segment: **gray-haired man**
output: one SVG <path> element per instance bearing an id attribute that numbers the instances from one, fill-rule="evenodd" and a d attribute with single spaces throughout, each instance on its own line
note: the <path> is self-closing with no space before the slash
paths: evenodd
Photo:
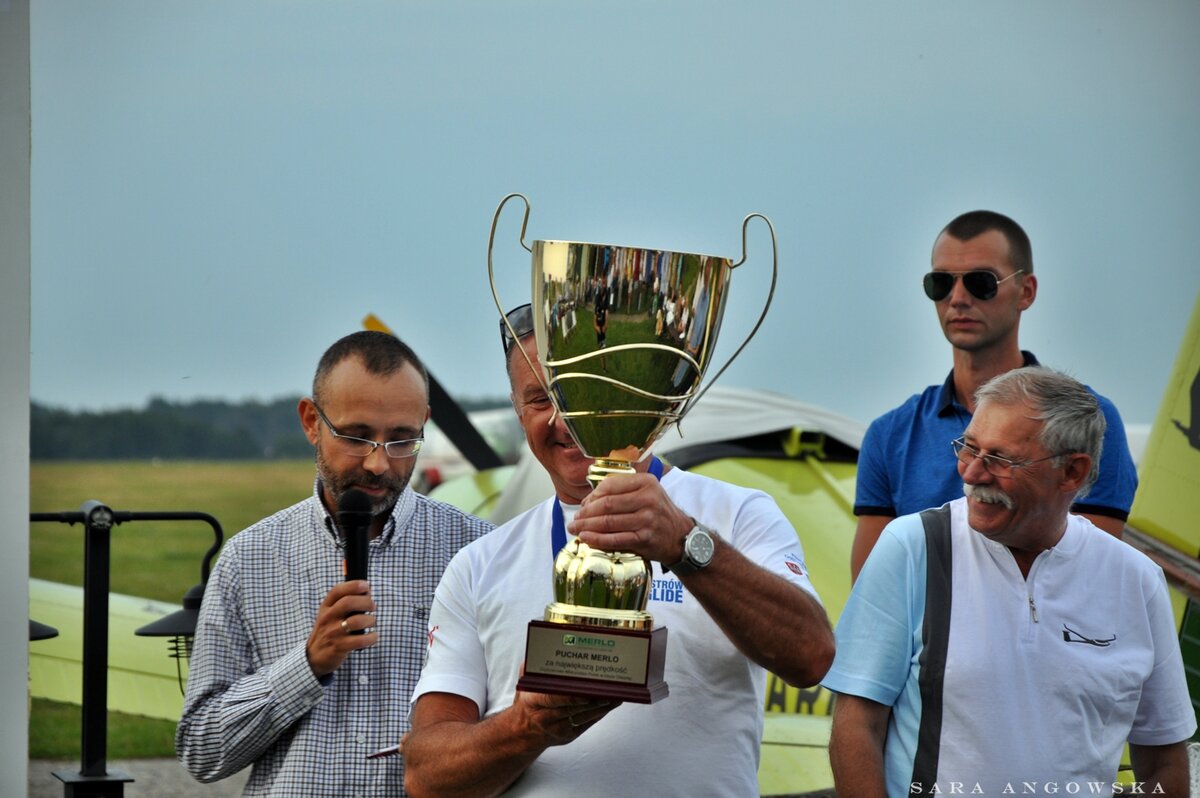
<path id="1" fill-rule="evenodd" d="M 1129 742 L 1134 770 L 1146 793 L 1184 795 L 1188 787 L 1185 740 L 1196 730 L 1163 572 L 1151 560 L 1068 509 L 1096 478 L 1106 419 L 1094 395 L 1073 379 L 1041 367 L 1010 370 L 978 389 L 976 411 L 962 438 L 952 442 L 966 496 L 936 509 L 900 517 L 888 525 L 859 576 L 838 626 L 836 662 L 822 684 L 837 693 L 830 753 L 839 795 L 868 796 L 951 793 L 998 795 L 1021 790 L 1027 781 L 1068 793 L 1114 783 L 1124 743 Z"/>

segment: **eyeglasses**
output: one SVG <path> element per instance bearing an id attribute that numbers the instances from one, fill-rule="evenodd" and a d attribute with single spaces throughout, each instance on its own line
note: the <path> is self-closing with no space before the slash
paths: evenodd
<path id="1" fill-rule="evenodd" d="M 499 322 L 500 333 L 503 347 L 506 356 L 510 353 L 514 340 L 509 329 L 510 324 L 518 339 L 523 338 L 533 332 L 533 324 L 532 305 L 527 303 L 510 310 Z"/>
<path id="2" fill-rule="evenodd" d="M 382 442 L 344 435 L 338 432 L 314 400 L 313 405 L 321 419 L 328 428 L 341 451 L 348 455 L 365 458 L 371 455 L 380 446 L 384 447 L 385 453 L 389 458 L 398 459 L 415 456 L 421 449 L 423 442 L 423 437 L 401 440 Z"/>
<path id="3" fill-rule="evenodd" d="M 961 278 L 965 289 L 974 297 L 981 300 L 989 300 L 997 294 L 998 286 L 1019 274 L 1025 273 L 1020 269 L 999 280 L 993 272 L 985 270 L 974 270 L 965 272 L 931 271 L 924 276 L 923 285 L 926 295 L 935 302 L 945 299 L 951 292 L 957 279 Z"/>
<path id="4" fill-rule="evenodd" d="M 1013 478 L 1016 471 L 1040 462 L 1064 456 L 1071 452 L 1062 452 L 1037 459 L 1022 461 L 1016 461 L 990 454 L 985 455 L 978 449 L 966 443 L 961 437 L 951 442 L 955 455 L 960 462 L 968 466 L 977 459 L 981 460 L 986 471 L 994 476 L 1002 478 Z"/>

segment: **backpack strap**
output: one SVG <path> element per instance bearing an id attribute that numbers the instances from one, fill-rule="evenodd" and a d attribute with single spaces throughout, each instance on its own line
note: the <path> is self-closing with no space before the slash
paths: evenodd
<path id="1" fill-rule="evenodd" d="M 921 713 L 911 783 L 921 785 L 925 792 L 932 788 L 937 778 L 943 710 L 943 684 L 948 645 L 952 590 L 952 558 L 950 508 L 948 504 L 921 513 L 926 539 L 926 588 L 918 682 L 921 696 Z"/>

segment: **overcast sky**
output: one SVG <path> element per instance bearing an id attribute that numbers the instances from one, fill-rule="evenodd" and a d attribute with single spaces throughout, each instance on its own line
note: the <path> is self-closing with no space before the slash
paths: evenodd
<path id="1" fill-rule="evenodd" d="M 1015 217 L 1031 235 L 1041 292 L 1022 323 L 1022 345 L 1113 398 L 1129 423 L 1151 422 L 1200 284 L 1200 3 L 1182 2 L 639 2 L 76 2 L 32 3 L 32 398 L 69 409 L 141 406 L 149 397 L 263 399 L 305 391 L 322 350 L 373 311 L 411 343 L 452 393 L 474 397 L 507 394 L 486 270 L 487 233 L 496 204 L 508 191 L 527 193 L 533 205 L 528 238 L 583 240 L 741 256 L 741 218 L 753 211 L 770 215 L 778 232 L 781 278 L 764 329 L 722 380 L 732 386 L 775 390 L 867 421 L 948 372 L 950 353 L 920 287 L 935 233 L 960 211 L 987 207 Z M 751 225 L 748 263 L 735 273 L 718 356 L 731 353 L 762 305 L 771 265 L 765 227 Z M 517 243 L 521 212 L 510 205 L 497 241 L 498 288 L 507 307 L 529 298 L 529 258 Z"/>

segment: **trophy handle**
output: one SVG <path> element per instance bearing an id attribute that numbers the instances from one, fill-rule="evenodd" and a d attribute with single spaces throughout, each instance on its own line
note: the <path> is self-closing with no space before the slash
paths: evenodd
<path id="1" fill-rule="evenodd" d="M 523 347 L 519 344 L 518 337 L 506 315 L 495 284 L 492 254 L 494 246 L 494 240 L 499 217 L 505 204 L 511 199 L 519 197 L 525 203 L 525 210 L 522 223 L 519 242 L 523 248 L 532 254 L 532 249 L 524 240 L 531 208 L 530 201 L 521 193 L 510 193 L 501 200 L 494 214 L 489 234 L 487 263 L 490 289 L 502 322 L 508 329 L 510 334 L 522 356 L 528 364 L 531 370 L 549 393 L 549 388 L 540 369 L 536 368 Z"/>
<path id="2" fill-rule="evenodd" d="M 760 328 L 771 305 L 776 288 L 778 269 L 778 256 L 776 234 L 772 223 L 768 217 L 760 213 L 751 213 L 744 218 L 742 228 L 743 252 L 741 259 L 731 265 L 730 269 L 735 269 L 747 261 L 747 230 L 750 220 L 756 217 L 762 219 L 766 224 L 770 232 L 773 258 L 771 283 L 765 305 L 756 323 L 744 341 L 708 382 L 686 405 L 680 412 L 681 417 L 691 409 L 741 353 Z"/>

